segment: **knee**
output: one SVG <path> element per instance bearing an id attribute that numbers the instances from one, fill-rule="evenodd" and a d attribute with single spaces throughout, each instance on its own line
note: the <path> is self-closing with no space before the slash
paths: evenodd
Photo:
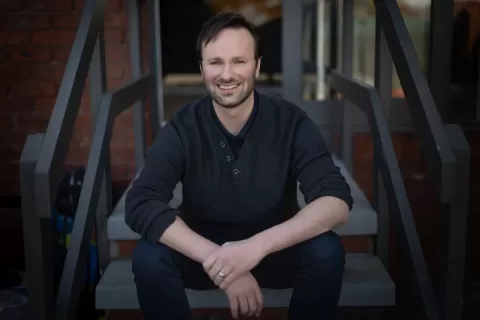
<path id="1" fill-rule="evenodd" d="M 302 249 L 302 260 L 314 268 L 318 268 L 324 271 L 333 270 L 343 271 L 345 263 L 345 251 L 340 237 L 334 231 L 329 231 L 306 241 Z"/>
<path id="2" fill-rule="evenodd" d="M 153 244 L 144 240 L 139 240 L 137 245 L 132 255 L 132 272 L 134 272 L 136 283 L 144 281 L 151 282 L 170 274 L 174 274 L 177 268 L 174 257 L 171 249 L 165 245 L 159 243 Z"/>

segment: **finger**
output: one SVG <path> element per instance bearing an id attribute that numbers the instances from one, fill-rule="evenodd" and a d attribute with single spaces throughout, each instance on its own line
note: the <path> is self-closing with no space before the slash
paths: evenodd
<path id="1" fill-rule="evenodd" d="M 258 317 L 260 316 L 263 310 L 263 295 L 259 287 L 257 285 L 257 289 L 255 291 L 255 296 L 257 304 L 256 315 Z"/>
<path id="2" fill-rule="evenodd" d="M 230 308 L 232 316 L 234 319 L 238 319 L 238 308 L 239 306 L 237 297 L 233 295 L 232 296 L 228 295 L 227 295 L 228 297 Z"/>
<path id="3" fill-rule="evenodd" d="M 214 253 L 213 255 L 211 255 L 203 262 L 203 266 L 204 270 L 208 273 L 208 272 L 214 264 L 217 259 L 217 257 Z"/>
<path id="4" fill-rule="evenodd" d="M 234 269 L 224 278 L 219 287 L 222 289 L 224 289 L 226 288 L 232 283 L 236 280 L 237 280 L 239 275 L 237 271 Z"/>
<path id="5" fill-rule="evenodd" d="M 219 273 L 223 268 L 224 267 L 222 261 L 219 259 L 217 259 L 213 266 L 212 266 L 208 272 L 210 278 L 215 281 L 218 276 Z"/>
<path id="6" fill-rule="evenodd" d="M 248 316 L 250 317 L 255 315 L 256 313 L 257 315 L 257 308 L 258 308 L 256 299 L 256 295 L 255 290 L 251 292 L 250 293 L 247 297 L 247 300 L 249 309 Z"/>
<path id="7" fill-rule="evenodd" d="M 249 311 L 248 309 L 249 309 L 247 298 L 246 296 L 242 295 L 237 299 L 239 300 L 240 312 L 243 315 L 247 315 Z"/>
<path id="8" fill-rule="evenodd" d="M 228 265 L 221 269 L 222 274 L 226 276 L 224 277 L 217 277 L 218 281 L 218 284 L 216 281 L 216 285 L 223 289 L 227 288 L 229 284 L 230 284 L 234 281 L 229 280 L 231 281 L 229 283 L 225 283 L 225 280 L 232 277 L 232 273 L 234 273 L 235 269 L 235 268 L 229 265 Z"/>

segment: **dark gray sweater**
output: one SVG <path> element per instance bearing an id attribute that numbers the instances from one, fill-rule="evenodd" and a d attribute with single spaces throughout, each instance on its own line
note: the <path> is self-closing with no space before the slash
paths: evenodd
<path id="1" fill-rule="evenodd" d="M 334 196 L 343 200 L 352 208 L 350 189 L 333 160 L 319 131 L 305 112 L 288 101 L 256 92 L 254 112 L 240 133 L 235 137 L 226 131 L 216 117 L 210 97 L 206 97 L 185 106 L 177 112 L 156 137 L 150 150 L 143 170 L 133 184 L 126 197 L 126 222 L 133 231 L 152 243 L 157 241 L 168 226 L 173 223 L 175 215 L 180 215 L 194 230 L 218 243 L 243 239 L 288 219 L 299 210 L 296 196 L 297 180 L 307 204 L 322 196 Z M 178 210 L 167 205 L 173 196 L 173 191 L 179 181 L 183 183 L 183 204 Z"/>

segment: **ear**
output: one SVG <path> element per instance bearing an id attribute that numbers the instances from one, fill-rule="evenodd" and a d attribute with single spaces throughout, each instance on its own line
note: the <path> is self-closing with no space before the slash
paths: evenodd
<path id="1" fill-rule="evenodd" d="M 257 60 L 256 64 L 256 68 L 255 75 L 256 79 L 258 79 L 260 75 L 261 62 L 261 58 L 260 56 Z"/>
<path id="2" fill-rule="evenodd" d="M 199 62 L 199 67 L 200 73 L 203 79 L 203 71 L 201 62 Z"/>

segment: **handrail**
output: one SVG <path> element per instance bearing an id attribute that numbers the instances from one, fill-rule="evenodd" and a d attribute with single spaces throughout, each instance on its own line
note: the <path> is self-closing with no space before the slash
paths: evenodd
<path id="1" fill-rule="evenodd" d="M 105 160 L 107 154 L 113 126 L 115 118 L 127 108 L 147 94 L 153 84 L 153 74 L 148 74 L 137 80 L 112 92 L 105 93 L 102 98 L 94 135 L 88 161 L 84 180 L 81 191 L 72 231 L 70 243 L 66 258 L 58 293 L 55 320 L 66 320 L 74 319 L 83 277 L 88 247 L 84 244 L 89 240 L 93 224 L 95 220 L 96 207 L 99 199 L 101 185 L 104 171 L 107 164 Z"/>
<path id="2" fill-rule="evenodd" d="M 424 154 L 442 202 L 449 204 L 454 201 L 455 193 L 455 174 L 456 162 L 454 153 L 448 141 L 448 137 L 436 107 L 426 79 L 421 70 L 419 61 L 412 43 L 411 38 L 396 1 L 392 0 L 374 0 L 375 5 L 378 12 L 377 21 L 385 33 L 388 46 L 402 86 L 404 90 L 407 103 L 410 110 L 412 121 L 418 133 Z"/>
<path id="3" fill-rule="evenodd" d="M 85 1 L 82 16 L 71 51 L 59 91 L 53 111 L 47 127 L 34 175 L 35 200 L 37 204 L 37 214 L 43 218 L 50 218 L 52 209 L 51 204 L 54 198 L 61 179 L 61 170 L 66 157 L 73 132 L 76 119 L 81 103 L 81 99 L 89 69 L 89 65 L 93 54 L 99 29 L 103 27 L 104 1 Z"/>
<path id="4" fill-rule="evenodd" d="M 410 288 L 412 297 L 419 299 L 415 302 L 421 306 L 429 320 L 438 320 L 438 307 L 418 236 L 410 205 L 405 188 L 393 146 L 384 110 L 379 93 L 375 88 L 371 86 L 345 76 L 335 70 L 331 74 L 331 86 L 346 99 L 358 106 L 367 116 L 374 144 L 380 148 L 375 148 L 374 156 L 379 167 L 389 206 L 395 225 L 403 240 L 402 246 L 404 257 L 408 260 L 410 269 L 413 271 L 410 276 L 415 286 Z"/>
<path id="5" fill-rule="evenodd" d="M 104 66 L 105 54 L 103 47 L 103 30 L 105 1 L 87 1 L 84 6 L 82 16 L 52 114 L 45 134 L 41 135 L 41 140 L 36 139 L 38 152 L 33 154 L 33 138 L 29 138 L 24 148 L 25 157 L 21 159 L 22 170 L 21 181 L 23 189 L 22 202 L 29 203 L 25 207 L 24 221 L 27 229 L 34 232 L 26 235 L 27 239 L 25 247 L 26 253 L 30 258 L 27 272 L 29 297 L 35 317 L 41 320 L 57 319 L 65 320 L 75 319 L 84 272 L 88 245 L 94 222 L 110 212 L 97 212 L 108 208 L 98 208 L 99 202 L 109 196 L 100 192 L 105 183 L 104 176 L 109 164 L 109 146 L 114 120 L 119 114 L 149 93 L 155 92 L 157 101 L 163 98 L 157 92 L 158 81 L 152 73 L 145 75 L 135 74 L 132 82 L 113 91 L 92 90 L 92 116 L 95 128 L 86 171 L 66 257 L 56 299 L 52 284 L 51 245 L 49 228 L 52 206 L 61 178 L 61 173 L 71 140 L 76 119 L 80 108 L 82 95 L 88 73 L 92 70 L 91 81 L 104 80 L 105 74 Z M 139 20 L 132 15 L 130 23 L 139 29 Z M 158 42 L 152 60 L 158 62 Z M 130 9 L 138 13 L 138 7 L 131 6 Z M 159 0 L 150 0 L 151 5 Z"/>

